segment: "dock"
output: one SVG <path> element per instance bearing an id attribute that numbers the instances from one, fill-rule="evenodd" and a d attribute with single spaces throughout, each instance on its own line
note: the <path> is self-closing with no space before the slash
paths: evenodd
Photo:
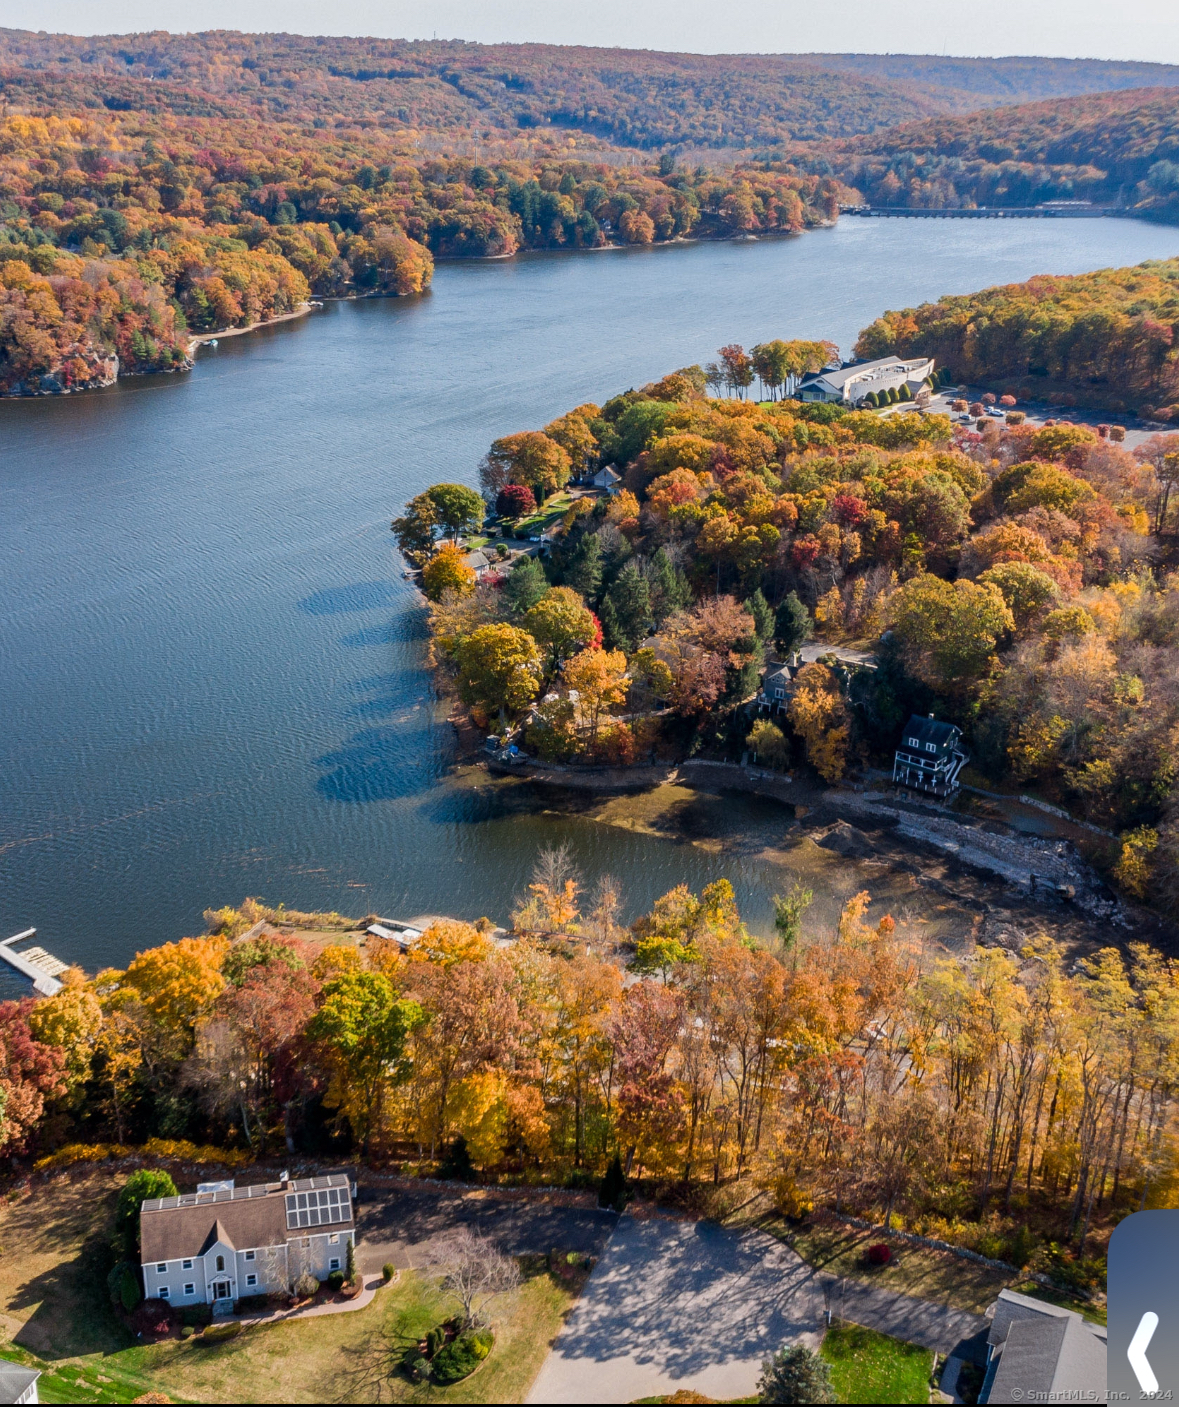
<path id="1" fill-rule="evenodd" d="M 51 996 L 61 990 L 62 985 L 57 976 L 69 966 L 38 946 L 19 953 L 12 946 L 36 936 L 36 928 L 31 928 L 0 942 L 0 958 L 22 975 L 31 981 L 33 989 L 38 995 Z"/>

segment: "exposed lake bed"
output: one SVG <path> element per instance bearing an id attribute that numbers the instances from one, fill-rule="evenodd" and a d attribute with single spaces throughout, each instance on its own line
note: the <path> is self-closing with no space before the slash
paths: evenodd
<path id="1" fill-rule="evenodd" d="M 796 335 L 833 336 L 844 346 L 882 309 L 1045 271 L 1070 272 L 1175 253 L 1179 233 L 1131 221 L 893 222 L 854 221 L 794 239 L 440 266 L 434 291 L 420 300 L 350 302 L 201 351 L 194 372 L 127 382 L 89 396 L 7 403 L 0 409 L 0 716 L 0 921 L 10 932 L 34 924 L 52 951 L 92 969 L 201 926 L 203 908 L 257 894 L 304 909 L 507 916 L 541 845 L 568 840 L 586 876 L 617 874 L 632 916 L 673 884 L 731 877 L 753 931 L 770 932 L 773 896 L 797 872 L 817 889 L 812 922 L 832 925 L 842 900 L 860 889 L 940 943 L 966 935 L 978 911 L 918 884 L 885 855 L 842 856 L 811 838 L 818 825 L 763 797 L 717 797 L 698 788 L 557 803 L 544 788 L 471 782 L 436 709 L 424 657 L 422 612 L 392 549 L 387 520 L 412 494 L 439 478 L 470 481 L 491 437 L 542 423 L 578 399 L 599 399 L 688 362 L 710 358 L 721 342 Z M 935 877 L 947 858 L 920 854 L 921 870 Z"/>

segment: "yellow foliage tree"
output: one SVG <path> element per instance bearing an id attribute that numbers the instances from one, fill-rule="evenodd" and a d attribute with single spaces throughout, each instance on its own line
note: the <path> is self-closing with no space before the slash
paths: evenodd
<path id="1" fill-rule="evenodd" d="M 797 676 L 795 692 L 788 707 L 788 716 L 792 726 L 803 740 L 808 760 L 823 779 L 829 782 L 839 781 L 846 770 L 850 735 L 850 715 L 834 675 L 826 665 L 816 662 L 803 667 Z"/>

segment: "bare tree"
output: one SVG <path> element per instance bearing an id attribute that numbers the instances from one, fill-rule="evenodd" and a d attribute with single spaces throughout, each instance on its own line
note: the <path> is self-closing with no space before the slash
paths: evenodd
<path id="1" fill-rule="evenodd" d="M 552 893 L 557 893 L 563 890 L 568 881 L 572 881 L 577 892 L 581 887 L 581 875 L 573 859 L 570 845 L 567 841 L 556 847 L 546 847 L 539 852 L 533 871 L 533 883 L 544 886 Z"/>
<path id="2" fill-rule="evenodd" d="M 443 1263 L 447 1267 L 442 1286 L 461 1302 L 463 1310 L 462 1329 L 483 1323 L 483 1310 L 497 1296 L 517 1288 L 521 1282 L 520 1270 L 515 1260 L 503 1254 L 494 1243 L 464 1227 L 444 1247 Z"/>
<path id="3" fill-rule="evenodd" d="M 588 922 L 584 925 L 588 936 L 599 945 L 608 946 L 616 942 L 622 931 L 618 920 L 622 909 L 622 892 L 620 882 L 611 875 L 603 875 L 596 882 L 593 893 L 593 905 Z"/>

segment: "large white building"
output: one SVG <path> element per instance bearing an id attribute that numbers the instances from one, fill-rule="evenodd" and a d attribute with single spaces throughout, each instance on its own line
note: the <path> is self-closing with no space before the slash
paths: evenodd
<path id="1" fill-rule="evenodd" d="M 304 1272 L 325 1281 L 332 1271 L 346 1271 L 348 1243 L 355 1240 L 352 1186 L 346 1174 L 236 1187 L 227 1183 L 174 1197 L 145 1200 L 140 1213 L 141 1255 L 145 1298 L 160 1298 L 178 1306 L 205 1303 L 229 1306 L 240 1298 L 289 1289 Z"/>
<path id="2" fill-rule="evenodd" d="M 810 374 L 799 383 L 797 394 L 800 400 L 857 404 L 871 392 L 886 392 L 906 385 L 914 396 L 934 370 L 934 358 L 901 359 L 893 356 L 870 361 L 849 363 L 841 367 Z"/>

